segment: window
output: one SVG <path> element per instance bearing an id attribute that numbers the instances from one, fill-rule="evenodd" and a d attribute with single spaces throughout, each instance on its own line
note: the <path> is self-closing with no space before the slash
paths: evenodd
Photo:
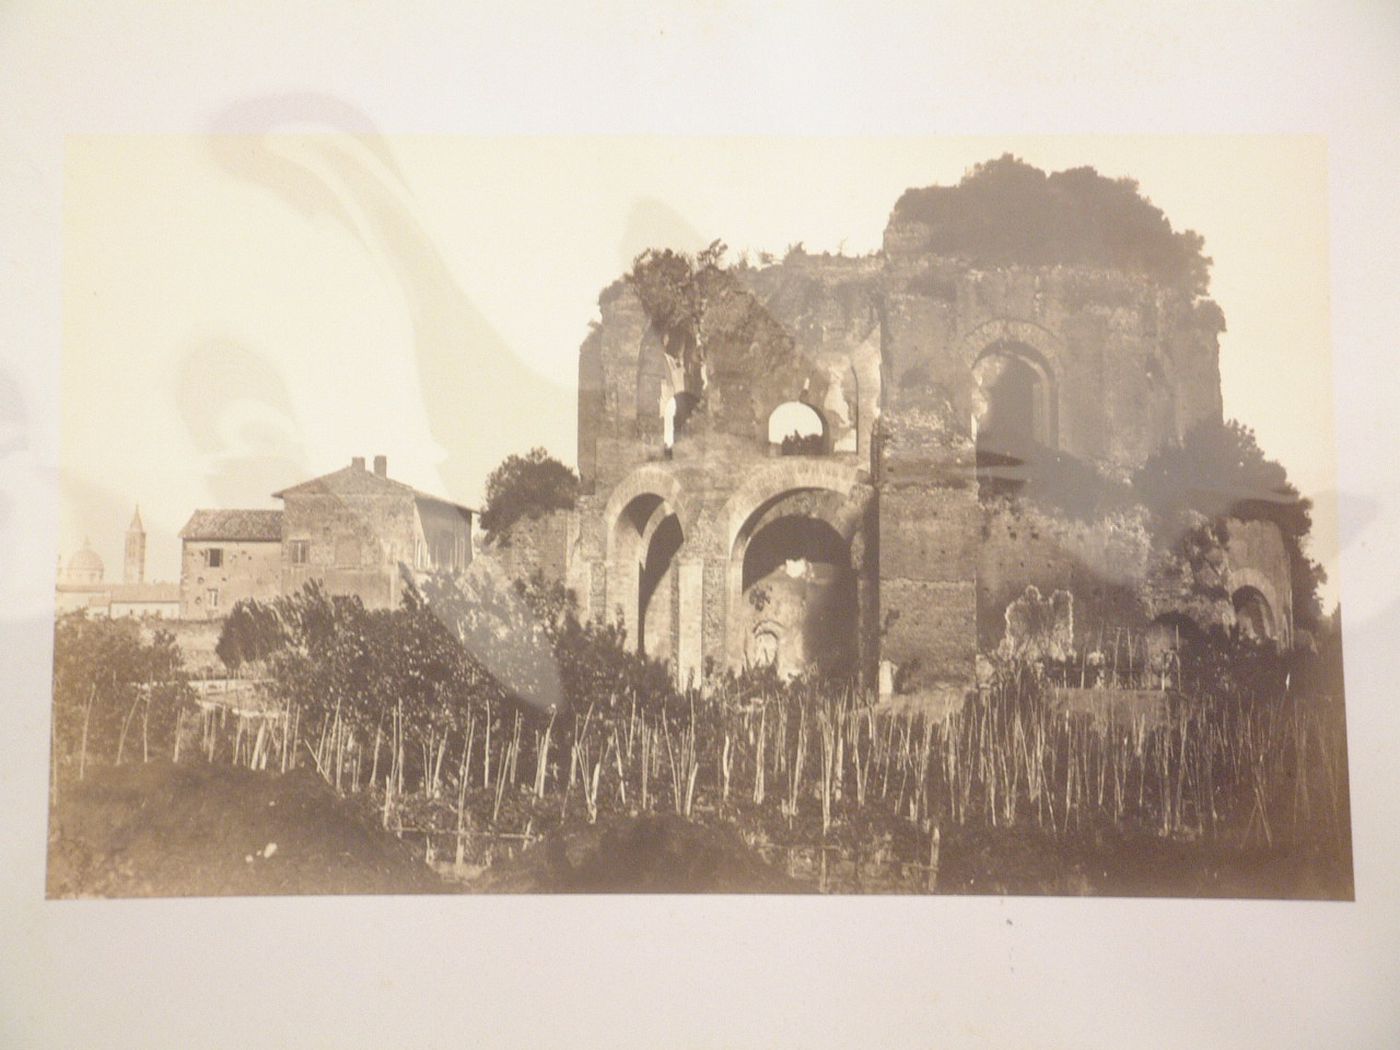
<path id="1" fill-rule="evenodd" d="M 206 591 L 206 604 L 209 609 L 216 609 L 219 607 L 219 590 L 216 588 L 211 588 Z"/>
<path id="2" fill-rule="evenodd" d="M 820 455 L 826 452 L 825 424 L 821 416 L 811 405 L 794 401 L 779 405 L 770 415 L 768 429 L 769 442 L 783 455 Z"/>
<path id="3" fill-rule="evenodd" d="M 299 539 L 289 541 L 289 561 L 295 565 L 303 565 L 309 562 L 309 540 Z"/>
<path id="4" fill-rule="evenodd" d="M 206 564 L 208 568 L 221 568 L 223 559 L 223 552 L 221 548 L 208 548 L 206 551 Z"/>

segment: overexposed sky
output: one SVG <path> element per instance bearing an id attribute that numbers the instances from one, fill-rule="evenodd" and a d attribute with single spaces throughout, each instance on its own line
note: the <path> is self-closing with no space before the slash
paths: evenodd
<path id="1" fill-rule="evenodd" d="M 1254 426 L 1263 447 L 1316 502 L 1313 555 L 1336 567 L 1335 458 L 1328 296 L 1326 148 L 1317 137 L 893 138 L 540 138 L 383 137 L 346 135 L 73 137 L 67 143 L 64 195 L 62 422 L 63 499 L 60 550 L 68 554 L 88 536 L 117 578 L 123 532 L 137 501 L 149 531 L 148 579 L 178 576 L 177 531 L 196 506 L 276 506 L 274 488 L 383 452 L 394 477 L 475 505 L 486 473 L 505 455 L 538 444 L 573 462 L 577 347 L 597 313 L 596 295 L 648 245 L 693 250 L 721 237 L 732 251 L 782 253 L 790 244 L 855 254 L 877 250 L 890 209 L 905 187 L 954 183 L 975 163 L 1009 151 L 1048 171 L 1089 164 L 1109 176 L 1132 176 L 1177 227 L 1201 232 L 1213 260 L 1212 293 L 1228 318 L 1220 357 L 1226 414 Z"/>

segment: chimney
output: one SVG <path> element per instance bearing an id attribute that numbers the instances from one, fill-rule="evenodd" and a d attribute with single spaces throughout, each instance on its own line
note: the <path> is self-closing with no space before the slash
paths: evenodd
<path id="1" fill-rule="evenodd" d="M 365 470 L 365 458 L 361 456 L 357 457 L 352 457 L 351 465 L 352 469 Z"/>
<path id="2" fill-rule="evenodd" d="M 375 474 L 382 478 L 387 478 L 387 457 L 381 454 L 374 457 L 373 469 Z"/>

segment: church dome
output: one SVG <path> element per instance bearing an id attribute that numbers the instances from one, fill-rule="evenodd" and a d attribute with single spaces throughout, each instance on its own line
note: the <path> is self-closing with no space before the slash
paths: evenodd
<path id="1" fill-rule="evenodd" d="M 105 571 L 105 566 L 100 556 L 86 544 L 68 560 L 67 573 L 69 580 L 76 582 L 101 582 Z"/>

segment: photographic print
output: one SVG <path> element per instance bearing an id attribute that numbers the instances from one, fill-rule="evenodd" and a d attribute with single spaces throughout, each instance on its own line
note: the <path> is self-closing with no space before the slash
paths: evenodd
<path id="1" fill-rule="evenodd" d="M 70 137 L 64 170 L 61 551 L 56 571 L 47 894 L 52 897 L 510 893 L 948 894 L 1351 899 L 1353 894 L 1327 290 L 1326 147 L 1315 138 L 878 139 L 476 138 L 378 136 L 325 99 L 230 114 L 229 127 L 265 124 L 267 134 Z M 333 135 L 282 132 L 296 122 L 327 124 Z"/>

